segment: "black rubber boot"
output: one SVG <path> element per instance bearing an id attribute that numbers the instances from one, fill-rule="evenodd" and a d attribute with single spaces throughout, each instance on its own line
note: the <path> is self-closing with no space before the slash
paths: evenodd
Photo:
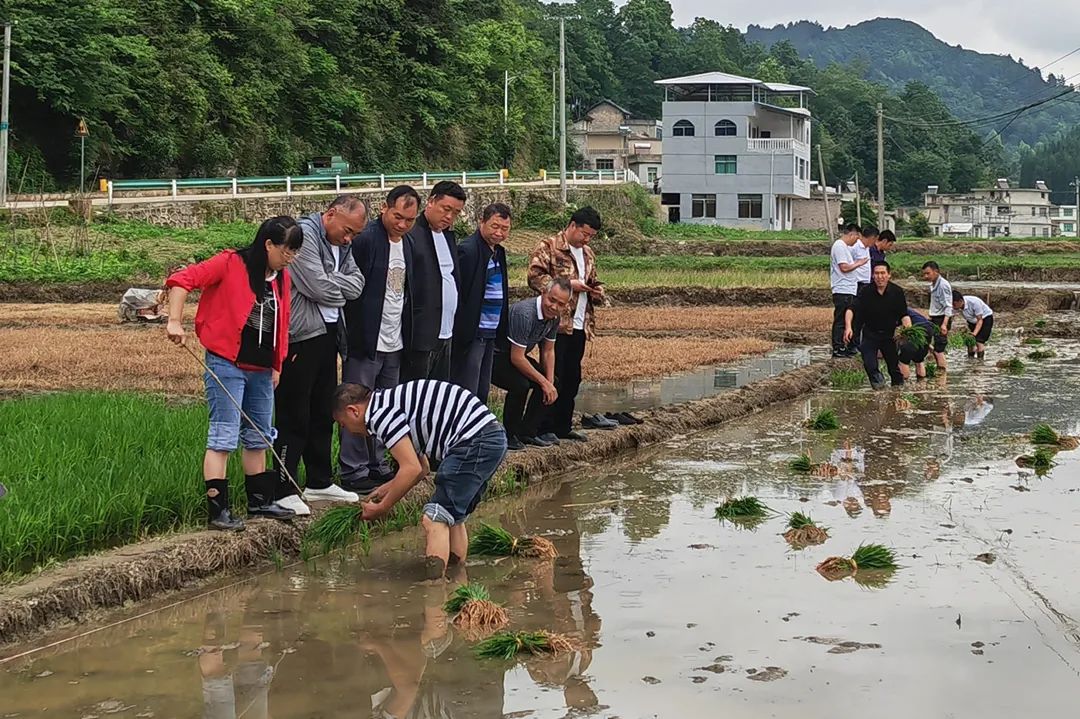
<path id="1" fill-rule="evenodd" d="M 279 478 L 278 473 L 273 471 L 265 471 L 257 475 L 245 475 L 245 488 L 247 496 L 248 508 L 248 516 L 259 516 L 282 520 L 292 519 L 296 515 L 293 510 L 274 504 Z"/>
<path id="2" fill-rule="evenodd" d="M 213 479 L 205 482 L 208 514 L 208 527 L 215 530 L 226 531 L 241 531 L 245 528 L 243 520 L 232 516 L 229 507 L 229 492 L 228 481 L 224 479 Z"/>

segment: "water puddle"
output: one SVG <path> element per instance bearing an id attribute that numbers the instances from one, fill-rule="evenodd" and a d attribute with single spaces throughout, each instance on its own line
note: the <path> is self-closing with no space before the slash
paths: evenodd
<path id="1" fill-rule="evenodd" d="M 620 383 L 584 383 L 575 404 L 576 410 L 589 414 L 600 412 L 636 411 L 714 396 L 809 364 L 812 359 L 825 358 L 826 352 L 818 348 L 794 347 L 781 347 L 763 356 L 723 365 L 703 368 L 658 379 L 638 380 Z"/>
<path id="2" fill-rule="evenodd" d="M 0 717 L 421 717 L 649 717 L 762 716 L 835 717 L 858 707 L 876 717 L 947 716 L 1071 716 L 1080 674 L 1080 595 L 1072 561 L 1080 534 L 1080 452 L 1061 452 L 1045 478 L 1017 467 L 1013 459 L 1031 448 L 1020 435 L 1042 420 L 1072 435 L 1080 431 L 1080 343 L 1051 340 L 1058 357 L 1016 376 L 956 357 L 951 377 L 915 389 L 916 407 L 898 411 L 893 393 L 823 391 L 718 430 L 672 440 L 570 481 L 539 486 L 525 496 L 491 504 L 481 514 L 517 533 L 540 533 L 553 541 L 561 554 L 555 561 L 472 561 L 465 571 L 508 607 L 514 627 L 551 629 L 571 636 L 579 649 L 554 659 L 507 663 L 473 658 L 470 642 L 449 625 L 441 606 L 450 589 L 422 585 L 417 532 L 404 532 L 376 543 L 372 556 L 287 567 L 0 667 Z M 830 555 L 847 555 L 865 541 L 895 547 L 902 569 L 880 582 L 826 581 L 814 567 Z M 778 514 L 752 529 L 712 518 L 719 499 L 753 493 Z M 806 512 L 830 530 L 826 544 L 793 552 L 780 536 L 792 511 Z M 841 469 L 828 478 L 795 474 L 787 462 L 802 450 Z M 803 421 L 822 407 L 835 407 L 844 428 L 816 434 Z M 1017 349 L 1007 337 L 992 345 L 995 356 L 1009 356 Z"/>

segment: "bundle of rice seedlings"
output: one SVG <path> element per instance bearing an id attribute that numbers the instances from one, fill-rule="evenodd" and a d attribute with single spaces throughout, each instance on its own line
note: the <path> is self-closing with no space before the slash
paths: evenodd
<path id="1" fill-rule="evenodd" d="M 800 512 L 795 512 L 790 515 L 788 523 L 788 529 L 783 535 L 784 539 L 795 549 L 800 549 L 813 545 L 820 545 L 828 539 L 828 528 L 819 526 L 807 515 Z"/>
<path id="2" fill-rule="evenodd" d="M 861 570 L 869 570 L 883 572 L 890 572 L 897 569 L 895 553 L 892 549 L 879 544 L 863 544 L 858 547 L 851 557 L 829 557 L 818 565 L 816 569 L 822 576 L 831 581 L 848 577 Z"/>
<path id="3" fill-rule="evenodd" d="M 1014 357 L 1007 360 L 1001 360 L 997 363 L 997 367 L 1005 370 L 1009 372 L 1018 373 L 1023 371 L 1025 367 L 1024 363 L 1017 357 Z"/>
<path id="4" fill-rule="evenodd" d="M 763 519 L 773 511 L 754 496 L 745 497 L 728 499 L 716 508 L 714 516 L 718 519 L 739 520 L 750 519 Z"/>
<path id="5" fill-rule="evenodd" d="M 549 559 L 558 556 L 557 550 L 549 540 L 541 537 L 529 536 L 515 537 L 505 529 L 487 524 L 482 522 L 470 538 L 469 549 L 470 553 L 478 555 L 497 556 L 513 556 L 527 558 Z"/>
<path id="6" fill-rule="evenodd" d="M 524 652 L 537 656 L 552 656 L 573 650 L 573 645 L 565 636 L 545 631 L 519 631 L 517 632 L 500 632 L 480 642 L 475 648 L 475 652 L 478 657 L 511 660 L 518 654 Z"/>
<path id="7" fill-rule="evenodd" d="M 1052 350 L 1037 350 L 1032 352 L 1027 355 L 1028 359 L 1038 361 L 1055 357 L 1057 353 Z"/>
<path id="8" fill-rule="evenodd" d="M 921 327 L 912 325 L 908 327 L 902 327 L 898 333 L 901 339 L 911 344 L 914 349 L 920 350 L 928 345 L 929 339 L 925 330 Z"/>
<path id="9" fill-rule="evenodd" d="M 497 630 L 509 624 L 509 618 L 504 608 L 491 600 L 488 590 L 478 583 L 458 586 L 444 606 L 445 611 L 454 615 L 452 623 L 459 628 L 467 631 L 474 630 Z"/>
<path id="10" fill-rule="evenodd" d="M 1054 445 L 1058 444 L 1060 437 L 1058 433 L 1047 423 L 1038 423 L 1032 430 L 1030 434 L 1030 438 L 1033 443 L 1037 445 Z"/>
<path id="11" fill-rule="evenodd" d="M 1054 452 L 1045 446 L 1038 446 L 1031 455 L 1023 455 L 1017 458 L 1016 463 L 1018 467 L 1032 469 L 1040 476 L 1050 471 L 1056 464 L 1053 460 Z"/>
<path id="12" fill-rule="evenodd" d="M 1042 345 L 1044 341 L 1040 338 L 1036 337 L 1028 337 L 1023 340 L 1023 345 L 1035 346 Z"/>
<path id="13" fill-rule="evenodd" d="M 917 396 L 911 393 L 903 393 L 894 401 L 895 408 L 899 411 L 907 411 L 912 409 L 917 406 L 919 401 Z"/>
<path id="14" fill-rule="evenodd" d="M 932 363 L 925 364 L 926 376 L 927 379 L 932 379 L 936 377 L 938 372 L 936 364 Z"/>
<path id="15" fill-rule="evenodd" d="M 362 507 L 358 506 L 339 506 L 331 508 L 324 513 L 308 527 L 303 540 L 306 545 L 317 547 L 322 553 L 326 553 L 333 549 L 345 547 L 356 537 L 359 532 L 362 522 Z"/>
<path id="16" fill-rule="evenodd" d="M 804 453 L 789 462 L 789 466 L 793 471 L 803 473 L 811 473 L 814 469 L 814 465 L 811 457 L 809 453 Z"/>
<path id="17" fill-rule="evenodd" d="M 977 344 L 977 340 L 974 335 L 969 333 L 963 335 L 963 343 L 964 347 L 968 349 L 972 349 L 976 348 Z"/>
<path id="18" fill-rule="evenodd" d="M 826 431 L 839 429 L 840 425 L 836 412 L 830 408 L 821 410 L 810 419 L 807 424 L 809 428 L 821 431 Z"/>

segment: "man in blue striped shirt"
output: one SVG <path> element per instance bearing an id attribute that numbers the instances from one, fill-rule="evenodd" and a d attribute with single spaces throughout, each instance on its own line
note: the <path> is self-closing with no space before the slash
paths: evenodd
<path id="1" fill-rule="evenodd" d="M 429 458 L 439 462 L 433 495 L 423 510 L 422 525 L 426 535 L 426 567 L 428 579 L 442 579 L 449 563 L 463 563 L 467 555 L 468 537 L 465 522 L 478 505 L 489 481 L 502 462 L 508 449 L 506 433 L 489 409 L 469 391 L 455 384 L 427 379 L 408 382 L 393 388 L 372 393 L 371 389 L 355 384 L 342 384 L 335 392 L 332 405 L 335 420 L 348 432 L 363 437 L 374 437 L 389 449 L 398 466 L 395 476 L 368 495 L 363 506 L 363 520 L 371 521 L 382 517 L 430 472 Z"/>

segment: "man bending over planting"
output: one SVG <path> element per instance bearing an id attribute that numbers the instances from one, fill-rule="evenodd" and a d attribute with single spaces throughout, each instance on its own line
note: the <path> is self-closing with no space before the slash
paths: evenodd
<path id="1" fill-rule="evenodd" d="M 954 289 L 952 295 L 952 306 L 955 312 L 960 312 L 967 323 L 968 327 L 976 342 L 975 347 L 968 347 L 968 358 L 984 359 L 985 345 L 989 339 L 993 328 L 994 321 L 993 312 L 986 302 L 973 295 L 965 295 Z"/>
<path id="2" fill-rule="evenodd" d="M 382 517 L 429 472 L 429 458 L 439 462 L 433 496 L 423 509 L 422 523 L 426 536 L 426 570 L 428 579 L 442 579 L 449 563 L 463 563 L 467 555 L 468 539 L 465 522 L 478 505 L 490 479 L 501 463 L 507 451 L 507 434 L 489 409 L 465 388 L 447 382 L 423 379 L 405 383 L 393 388 L 376 392 L 357 384 L 342 384 L 335 392 L 332 405 L 335 420 L 347 431 L 362 437 L 374 437 L 387 447 L 399 466 L 395 476 L 371 492 L 363 506 L 363 520 L 370 521 Z"/>
<path id="3" fill-rule="evenodd" d="M 854 308 L 846 309 L 844 342 L 849 342 L 853 335 L 853 321 L 857 315 L 863 328 L 860 346 L 864 367 L 872 386 L 876 389 L 884 388 L 884 378 L 879 368 L 878 358 L 879 351 L 885 360 L 893 386 L 903 385 L 904 379 L 900 370 L 896 343 L 894 337 L 897 326 L 911 326 L 911 320 L 907 313 L 906 298 L 902 289 L 890 281 L 891 273 L 889 265 L 884 262 L 873 268 L 872 283 L 859 291 Z"/>

